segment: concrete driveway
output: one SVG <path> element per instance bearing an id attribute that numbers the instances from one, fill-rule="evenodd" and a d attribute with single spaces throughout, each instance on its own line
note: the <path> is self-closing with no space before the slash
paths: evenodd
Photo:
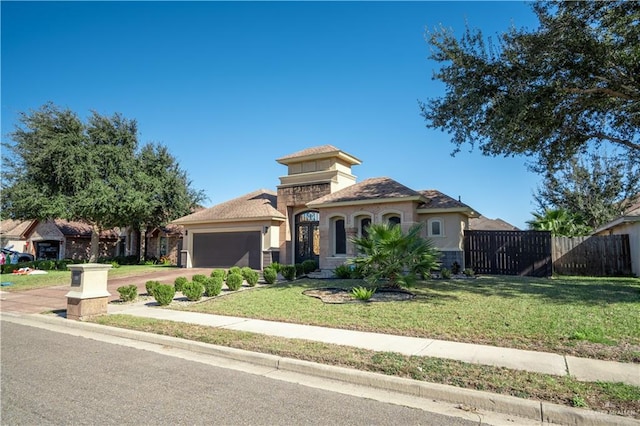
<path id="1" fill-rule="evenodd" d="M 15 292 L 8 292 L 0 291 L 0 312 L 33 313 L 40 313 L 53 310 L 63 310 L 67 308 L 67 300 L 66 295 L 71 289 L 70 284 Z M 189 269 L 179 268 L 170 268 L 162 271 L 150 272 L 136 276 L 108 278 L 108 291 L 111 295 L 109 301 L 118 300 L 120 296 L 116 289 L 121 286 L 135 284 L 138 288 L 138 293 L 146 293 L 145 283 L 150 280 L 157 280 L 164 284 L 172 284 L 179 275 L 189 278 L 195 274 L 204 274 L 208 276 L 213 268 L 193 268 Z"/>

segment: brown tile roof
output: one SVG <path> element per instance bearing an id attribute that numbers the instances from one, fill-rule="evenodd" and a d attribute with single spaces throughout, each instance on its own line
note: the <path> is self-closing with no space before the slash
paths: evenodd
<path id="1" fill-rule="evenodd" d="M 296 158 L 302 157 L 306 157 L 312 155 L 328 153 L 337 153 L 341 151 L 333 145 L 323 145 L 315 147 L 308 148 L 279 158 L 275 161 L 278 161 Z"/>
<path id="2" fill-rule="evenodd" d="M 24 238 L 26 237 L 25 233 L 27 233 L 31 226 L 34 225 L 35 220 L 25 220 L 5 219 L 0 224 L 0 235 L 5 237 Z"/>
<path id="3" fill-rule="evenodd" d="M 63 235 L 70 237 L 86 237 L 90 238 L 92 233 L 92 226 L 86 222 L 78 221 L 69 221 L 61 219 L 55 219 L 53 221 Z M 118 238 L 119 233 L 117 229 L 111 229 L 103 230 L 100 234 L 100 238 Z"/>
<path id="4" fill-rule="evenodd" d="M 422 190 L 418 192 L 425 197 L 427 201 L 419 206 L 420 209 L 436 209 L 459 208 L 470 208 L 469 206 L 439 191 L 431 189 L 432 190 Z"/>
<path id="5" fill-rule="evenodd" d="M 308 148 L 276 159 L 277 162 L 284 164 L 295 163 L 299 158 L 302 162 L 306 158 L 312 159 L 314 158 L 318 159 L 321 158 L 338 157 L 347 162 L 353 165 L 357 165 L 361 164 L 361 160 L 339 149 L 332 145 L 324 145 Z"/>
<path id="6" fill-rule="evenodd" d="M 255 218 L 285 218 L 283 214 L 276 209 L 277 203 L 277 195 L 271 190 L 261 189 L 242 196 L 180 218 L 173 221 L 172 224 L 184 224 L 201 222 L 227 220 L 231 221 Z"/>
<path id="7" fill-rule="evenodd" d="M 310 206 L 331 203 L 338 203 L 358 201 L 388 199 L 400 199 L 412 197 L 419 198 L 420 194 L 413 190 L 388 177 L 380 177 L 367 179 L 359 183 L 354 184 L 336 192 L 314 200 L 307 204 Z"/>
<path id="8" fill-rule="evenodd" d="M 483 216 L 478 217 L 469 219 L 469 230 L 480 230 L 484 231 L 503 230 L 508 231 L 515 230 L 519 230 L 518 228 L 499 218 L 495 219 L 490 219 Z"/>

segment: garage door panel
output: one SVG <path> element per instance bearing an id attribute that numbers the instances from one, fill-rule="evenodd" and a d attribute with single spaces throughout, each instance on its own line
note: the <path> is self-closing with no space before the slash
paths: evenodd
<path id="1" fill-rule="evenodd" d="M 202 267 L 227 268 L 233 266 L 238 266 L 242 267 L 246 266 L 256 269 L 260 269 L 261 265 L 261 236 L 260 232 L 222 232 L 218 233 L 204 233 L 194 234 L 193 239 L 193 244 L 192 263 L 194 267 Z"/>

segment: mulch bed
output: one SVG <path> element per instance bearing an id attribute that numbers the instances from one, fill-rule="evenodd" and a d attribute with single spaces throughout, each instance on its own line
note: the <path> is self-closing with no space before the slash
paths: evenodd
<path id="1" fill-rule="evenodd" d="M 406 290 L 387 288 L 378 288 L 369 301 L 364 301 L 354 298 L 350 291 L 342 288 L 321 288 L 303 291 L 303 294 L 320 299 L 325 303 L 331 304 L 354 303 L 380 302 L 401 301 L 411 300 L 416 295 Z"/>

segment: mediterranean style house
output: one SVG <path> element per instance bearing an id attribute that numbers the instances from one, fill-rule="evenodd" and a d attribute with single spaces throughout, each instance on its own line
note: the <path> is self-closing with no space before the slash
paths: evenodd
<path id="1" fill-rule="evenodd" d="M 178 219 L 172 223 L 184 227 L 183 246 L 181 264 L 186 267 L 217 267 L 246 266 L 260 270 L 272 263 L 293 264 L 309 259 L 317 260 L 320 270 L 328 272 L 357 255 L 355 247 L 350 242 L 350 237 L 366 235 L 368 225 L 387 222 L 399 225 L 405 231 L 415 224 L 423 223 L 423 237 L 429 238 L 442 253 L 442 265 L 449 268 L 455 261 L 464 268 L 463 234 L 469 227 L 469 220 L 480 216 L 473 208 L 436 190 L 413 190 L 388 177 L 372 178 L 357 183 L 351 168 L 362 163 L 359 159 L 331 145 L 325 145 L 306 149 L 280 158 L 277 162 L 287 167 L 287 175 L 281 176 L 277 192 L 261 189 Z"/>

